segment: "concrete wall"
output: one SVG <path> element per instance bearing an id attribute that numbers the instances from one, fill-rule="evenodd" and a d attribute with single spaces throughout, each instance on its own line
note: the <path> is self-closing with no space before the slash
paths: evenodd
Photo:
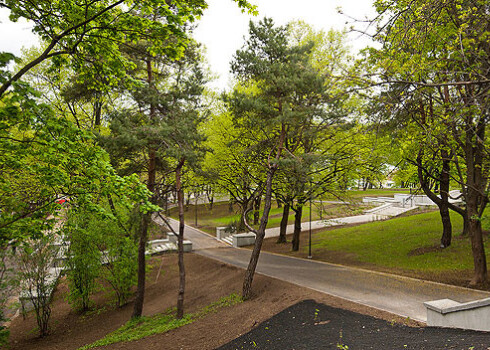
<path id="1" fill-rule="evenodd" d="M 423 303 L 427 308 L 427 325 L 441 327 L 469 329 L 483 331 L 490 331 L 490 298 L 465 303 L 461 303 L 448 299 L 439 300 Z"/>

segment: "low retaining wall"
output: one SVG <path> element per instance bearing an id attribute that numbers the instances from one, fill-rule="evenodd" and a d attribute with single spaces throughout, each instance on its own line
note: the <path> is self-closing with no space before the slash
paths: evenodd
<path id="1" fill-rule="evenodd" d="M 490 298 L 488 298 L 465 303 L 460 303 L 450 299 L 444 299 L 432 301 L 424 303 L 427 309 L 427 325 L 432 326 L 451 328 L 458 328 L 485 331 L 490 331 Z"/>
<path id="2" fill-rule="evenodd" d="M 255 241 L 256 235 L 252 232 L 248 232 L 250 233 L 246 233 L 234 234 L 232 237 L 232 243 L 233 247 L 239 247 L 251 245 L 255 243 Z"/>

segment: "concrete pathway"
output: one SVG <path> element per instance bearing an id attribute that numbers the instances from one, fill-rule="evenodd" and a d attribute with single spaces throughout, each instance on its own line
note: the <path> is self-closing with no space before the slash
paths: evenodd
<path id="1" fill-rule="evenodd" d="M 379 220 L 379 215 L 373 214 L 364 214 L 355 216 L 340 218 L 325 220 L 311 221 L 311 229 L 314 230 L 334 226 L 338 226 L 348 224 L 354 224 L 365 223 L 374 221 Z M 273 228 L 266 229 L 266 238 L 279 236 L 280 229 L 278 226 Z M 302 231 L 304 232 L 309 230 L 310 226 L 310 222 L 302 222 Z M 294 230 L 294 223 L 287 226 L 286 234 L 292 234 Z"/>
<path id="2" fill-rule="evenodd" d="M 449 298 L 459 302 L 463 302 L 490 297 L 490 293 L 464 288 L 359 269 L 337 265 L 261 252 L 257 269 L 258 273 L 342 298 L 423 322 L 427 321 L 426 310 L 422 302 L 445 298 Z M 251 250 L 233 248 L 217 240 L 212 236 L 186 225 L 185 238 L 192 241 L 197 254 L 246 269 L 250 258 Z M 171 223 L 177 229 L 177 221 L 172 219 Z"/>

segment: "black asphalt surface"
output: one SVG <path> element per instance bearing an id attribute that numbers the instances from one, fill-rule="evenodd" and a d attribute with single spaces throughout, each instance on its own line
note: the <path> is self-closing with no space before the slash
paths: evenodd
<path id="1" fill-rule="evenodd" d="M 311 350 L 320 349 L 341 349 L 345 350 L 370 349 L 384 350 L 399 349 L 422 349 L 433 350 L 446 349 L 485 350 L 490 349 L 490 333 L 433 327 L 415 328 L 392 323 L 346 310 L 335 308 L 310 300 L 306 300 L 287 308 L 270 319 L 258 325 L 250 332 L 219 348 L 219 350 L 249 349 L 253 350 L 264 349 L 270 350 L 305 349 Z"/>

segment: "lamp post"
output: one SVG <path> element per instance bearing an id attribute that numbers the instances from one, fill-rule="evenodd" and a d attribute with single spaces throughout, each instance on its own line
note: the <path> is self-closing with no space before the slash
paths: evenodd
<path id="1" fill-rule="evenodd" d="M 198 215 L 197 203 L 198 205 L 197 200 L 197 193 L 195 193 L 195 225 L 197 228 L 198 224 L 198 216 L 197 213 Z"/>
<path id="2" fill-rule="evenodd" d="M 312 240 L 312 228 L 311 224 L 312 220 L 312 200 L 311 191 L 312 187 L 310 182 L 310 190 L 309 203 L 310 207 L 309 218 L 309 248 L 308 259 L 311 259 L 312 257 L 312 252 L 311 248 Z"/>

